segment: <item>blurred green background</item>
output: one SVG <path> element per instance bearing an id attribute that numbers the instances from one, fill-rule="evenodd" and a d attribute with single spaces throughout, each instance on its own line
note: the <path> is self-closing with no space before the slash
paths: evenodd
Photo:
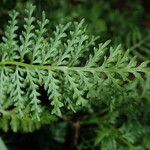
<path id="1" fill-rule="evenodd" d="M 0 40 L 2 40 L 2 37 L 9 18 L 9 11 L 15 9 L 20 12 L 19 21 L 20 25 L 23 21 L 24 11 L 26 3 L 32 3 L 37 6 L 35 16 L 40 19 L 41 13 L 44 9 L 47 17 L 50 21 L 48 28 L 49 34 L 54 30 L 57 24 L 65 24 L 71 21 L 79 21 L 84 18 L 86 23 L 88 26 L 88 31 L 90 35 L 100 36 L 100 41 L 102 42 L 108 39 L 112 39 L 112 45 L 122 44 L 123 49 L 128 49 L 129 47 L 131 51 L 131 55 L 136 55 L 139 61 L 150 59 L 150 0 L 81 0 L 14 0 L 0 0 Z M 38 130 L 32 133 L 14 133 L 10 131 L 6 133 L 0 130 L 0 132 L 6 144 L 10 150 L 28 150 L 32 149 L 39 150 L 72 150 L 76 149 L 81 150 L 96 150 L 100 149 L 105 150 L 113 150 L 117 149 L 112 142 L 111 137 L 107 138 L 107 142 L 102 144 L 106 147 L 102 149 L 99 145 L 92 143 L 99 139 L 95 139 L 95 133 L 97 133 L 99 127 L 96 125 L 101 123 L 102 120 L 97 116 L 99 111 L 95 107 L 95 111 L 86 118 L 86 115 L 80 111 L 80 115 L 77 113 L 71 116 L 71 119 L 73 123 L 73 127 L 65 120 L 58 119 L 58 121 L 49 125 L 45 126 Z M 141 150 L 150 150 L 150 142 L 149 129 L 147 133 L 147 131 L 144 130 L 145 136 L 145 140 L 141 141 L 141 137 L 135 136 L 134 134 L 128 135 L 129 141 L 137 145 L 137 149 Z M 83 120 L 83 127 L 81 128 L 80 135 L 78 144 L 74 143 L 73 135 L 76 129 L 78 129 L 78 121 L 79 115 L 81 120 Z M 109 132 L 115 132 L 104 127 L 100 134 L 105 134 Z M 119 122 L 125 122 L 128 118 L 125 116 L 119 116 Z M 128 148 L 126 146 L 119 150 L 127 150 Z M 111 119 L 115 118 L 116 114 L 112 114 Z M 101 112 L 101 116 L 105 116 L 105 112 Z M 135 127 L 134 128 L 135 132 L 140 129 Z M 150 113 L 149 111 L 144 114 L 148 114 L 147 115 L 146 119 Z M 137 138 L 136 143 L 133 142 L 134 138 Z M 131 150 L 136 150 L 132 147 L 131 145 Z M 119 143 L 123 143 L 120 140 Z"/>

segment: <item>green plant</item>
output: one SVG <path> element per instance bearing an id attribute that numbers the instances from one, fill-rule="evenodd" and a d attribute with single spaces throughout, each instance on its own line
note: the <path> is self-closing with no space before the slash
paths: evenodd
<path id="1" fill-rule="evenodd" d="M 135 28 L 133 31 L 129 32 L 126 38 L 125 47 L 131 48 L 129 49 L 132 51 L 133 55 L 136 55 L 139 59 L 144 60 L 145 60 L 150 57 L 150 51 L 149 53 L 150 44 L 149 46 L 150 36 L 150 31 L 148 30 L 146 30 L 146 31 L 142 33 L 140 30 L 141 29 Z"/>
<path id="2" fill-rule="evenodd" d="M 6 132 L 10 126 L 16 133 L 18 130 L 27 132 L 32 131 L 38 128 L 43 124 L 48 124 L 57 119 L 54 117 L 57 116 L 63 118 L 63 114 L 69 115 L 81 110 L 85 110 L 89 113 L 95 111 L 95 107 L 99 107 L 100 104 L 103 110 L 103 104 L 108 105 L 106 111 L 109 111 L 108 118 L 113 111 L 115 116 L 117 114 L 114 110 L 116 110 L 131 99 L 133 92 L 129 87 L 134 87 L 135 90 L 138 82 L 143 82 L 149 77 L 150 71 L 148 67 L 149 60 L 140 64 L 137 62 L 135 57 L 131 58 L 129 56 L 129 50 L 123 51 L 120 45 L 114 48 L 109 46 L 110 42 L 109 40 L 104 43 L 100 43 L 96 48 L 95 43 L 98 37 L 89 36 L 86 32 L 86 27 L 84 27 L 84 20 L 78 23 L 63 25 L 56 26 L 53 36 L 49 37 L 46 26 L 49 21 L 46 19 L 44 11 L 42 14 L 42 20 L 37 22 L 33 14 L 35 7 L 30 4 L 26 10 L 25 23 L 21 35 L 17 34 L 18 29 L 17 20 L 18 13 L 14 11 L 10 14 L 11 20 L 8 25 L 3 40 L 0 44 L 0 112 L 2 116 L 0 127 Z M 120 131 L 119 133 L 114 130 L 108 129 L 106 127 L 101 129 L 100 133 L 104 133 L 109 131 L 110 135 L 113 133 L 114 137 L 108 140 L 109 134 L 107 134 L 106 138 L 111 144 L 115 137 L 119 135 L 120 137 Z M 100 137 L 96 140 L 95 145 L 99 144 L 103 139 L 105 140 L 101 142 L 106 146 L 105 137 Z M 40 89 L 43 89 L 45 94 L 40 91 Z M 111 123 L 114 121 L 112 116 L 111 118 Z M 42 103 L 44 99 L 47 103 Z M 115 150 L 115 145 L 111 147 Z M 135 92 L 136 95 L 139 92 Z"/>

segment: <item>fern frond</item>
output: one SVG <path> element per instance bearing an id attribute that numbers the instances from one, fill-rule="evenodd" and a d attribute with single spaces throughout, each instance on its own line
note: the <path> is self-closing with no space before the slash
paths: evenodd
<path id="1" fill-rule="evenodd" d="M 63 105 L 63 103 L 61 101 L 61 95 L 59 86 L 60 84 L 59 85 L 60 81 L 59 80 L 55 78 L 53 74 L 55 73 L 51 71 L 48 71 L 48 75 L 46 76 L 46 80 L 44 81 L 46 81 L 44 85 L 46 90 L 48 91 L 49 99 L 50 99 L 52 100 L 51 105 L 55 107 L 53 108 L 52 113 L 55 114 L 61 115 L 61 113 L 60 109 Z"/>
<path id="2" fill-rule="evenodd" d="M 12 83 L 9 85 L 11 85 L 11 89 L 15 89 L 13 90 L 11 90 L 10 93 L 10 98 L 14 100 L 15 104 L 15 106 L 21 116 L 23 116 L 22 111 L 22 110 L 25 106 L 25 94 L 23 90 L 23 89 L 25 86 L 24 82 L 24 78 L 22 77 L 23 71 L 24 73 L 23 69 L 22 69 L 18 67 L 16 67 L 15 72 L 11 75 L 11 79 Z"/>
<path id="3" fill-rule="evenodd" d="M 1 51 L 2 51 L 3 55 L 1 56 L 2 58 L 0 59 L 5 60 L 12 60 L 17 58 L 16 52 L 17 52 L 18 47 L 16 39 L 17 36 L 16 31 L 18 29 L 17 22 L 18 22 L 16 18 L 17 18 L 18 14 L 18 12 L 14 11 L 10 13 L 10 18 L 12 19 L 8 22 L 9 24 L 6 28 L 5 36 L 3 38 L 4 43 L 2 43 L 3 45 L 3 47 Z"/>
<path id="4" fill-rule="evenodd" d="M 30 47 L 33 43 L 33 39 L 35 35 L 34 34 L 36 33 L 31 32 L 35 29 L 35 25 L 34 27 L 33 22 L 35 21 L 35 17 L 33 17 L 33 12 L 35 8 L 36 7 L 29 4 L 25 11 L 26 15 L 26 17 L 24 19 L 25 23 L 24 26 L 24 31 L 22 31 L 22 35 L 20 35 L 20 39 L 21 45 L 19 49 L 19 53 L 21 61 L 22 63 L 24 60 L 25 54 L 28 53 L 29 53 L 30 49 Z"/>
<path id="5" fill-rule="evenodd" d="M 24 30 L 19 37 L 21 38 L 16 42 L 16 19 L 17 13 L 13 16 L 10 24 L 7 29 L 5 37 L 1 45 L 0 70 L 0 87 L 1 97 L 0 102 L 3 108 L 4 95 L 6 101 L 12 100 L 11 106 L 14 106 L 15 112 L 19 112 L 22 116 L 25 109 L 29 106 L 30 112 L 28 115 L 34 118 L 40 119 L 40 114 L 45 107 L 41 104 L 39 88 L 43 85 L 48 95 L 52 108 L 48 108 L 51 113 L 59 115 L 68 108 L 74 110 L 74 111 L 80 107 L 89 107 L 90 104 L 88 94 L 91 89 L 95 90 L 98 88 L 103 88 L 103 83 L 107 84 L 112 84 L 120 88 L 123 86 L 124 81 L 132 81 L 129 76 L 131 74 L 140 79 L 142 78 L 141 73 L 149 74 L 150 71 L 147 67 L 147 63 L 145 62 L 140 65 L 137 64 L 135 56 L 129 60 L 128 56 L 129 50 L 125 54 L 120 45 L 115 48 L 109 46 L 110 41 L 106 41 L 105 43 L 93 48 L 96 38 L 90 38 L 90 36 L 86 34 L 86 27 L 84 27 L 84 20 L 78 23 L 74 23 L 72 31 L 68 32 L 70 24 L 69 22 L 66 26 L 60 25 L 56 26 L 56 31 L 54 31 L 54 37 L 49 37 L 44 34 L 47 32 L 46 26 L 48 22 L 43 12 L 42 17 L 42 21 L 38 21 L 38 26 L 35 25 L 36 20 L 33 16 L 34 6 L 30 5 L 26 10 L 26 15 L 25 19 Z M 5 91 L 5 87 L 9 87 L 8 91 Z M 9 70 L 6 74 L 3 70 Z M 11 52 L 7 49 L 11 49 Z M 9 81 L 11 86 L 9 86 Z"/>
<path id="6" fill-rule="evenodd" d="M 140 30 L 141 29 L 134 29 L 132 32 L 128 33 L 126 42 L 125 47 L 128 47 L 131 51 L 131 52 L 142 60 L 145 60 L 150 57 L 150 33 L 149 29 L 148 31 L 146 31 L 145 35 L 142 34 Z"/>

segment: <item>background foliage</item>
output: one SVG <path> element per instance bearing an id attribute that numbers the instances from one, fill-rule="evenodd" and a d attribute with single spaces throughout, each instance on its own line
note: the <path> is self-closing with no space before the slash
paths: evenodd
<path id="1" fill-rule="evenodd" d="M 39 150 L 60 149 L 71 150 L 75 149 L 82 150 L 124 150 L 128 149 L 135 150 L 150 150 L 150 109 L 149 111 L 150 103 L 150 78 L 145 76 L 145 80 L 138 81 L 136 80 L 131 84 L 127 86 L 127 91 L 124 93 L 130 93 L 122 98 L 122 94 L 114 87 L 106 87 L 102 89 L 98 89 L 96 97 L 104 96 L 101 99 L 101 104 L 97 101 L 92 102 L 92 110 L 81 110 L 74 113 L 68 112 L 61 118 L 53 116 L 47 116 L 47 112 L 42 116 L 45 116 L 42 126 L 36 122 L 29 120 L 29 124 L 25 125 L 20 119 L 19 121 L 20 127 L 25 126 L 31 126 L 25 131 L 25 127 L 17 129 L 13 125 L 17 121 L 12 119 L 11 126 L 7 126 L 7 121 L 11 118 L 6 116 L 5 121 L 2 117 L 0 124 L 1 131 L 0 129 L 1 136 L 4 142 L 10 150 L 16 150 L 35 149 Z M 39 1 L 33 0 L 28 1 L 18 0 L 11 1 L 9 0 L 2 0 L 0 7 L 0 33 L 0 39 L 2 40 L 9 16 L 8 15 L 9 11 L 15 9 L 20 12 L 19 21 L 21 27 L 23 23 L 22 19 L 24 16 L 25 3 L 31 2 L 37 6 L 36 13 L 36 17 L 40 19 L 42 10 L 45 10 L 47 16 L 50 20 L 48 31 L 50 35 L 55 28 L 55 25 L 60 23 L 65 25 L 69 21 L 81 21 L 83 17 L 88 25 L 88 33 L 100 36 L 100 41 L 112 40 L 112 44 L 115 46 L 121 43 L 124 49 L 130 49 L 132 55 L 137 56 L 138 62 L 150 59 L 150 34 L 149 30 L 150 24 L 150 4 L 149 0 L 125 0 L 121 1 L 117 0 L 111 0 L 107 1 L 103 0 L 95 0 L 91 1 L 87 0 L 37 0 Z M 94 90 L 91 95 L 95 95 Z M 101 93 L 106 93 L 105 95 Z"/>

